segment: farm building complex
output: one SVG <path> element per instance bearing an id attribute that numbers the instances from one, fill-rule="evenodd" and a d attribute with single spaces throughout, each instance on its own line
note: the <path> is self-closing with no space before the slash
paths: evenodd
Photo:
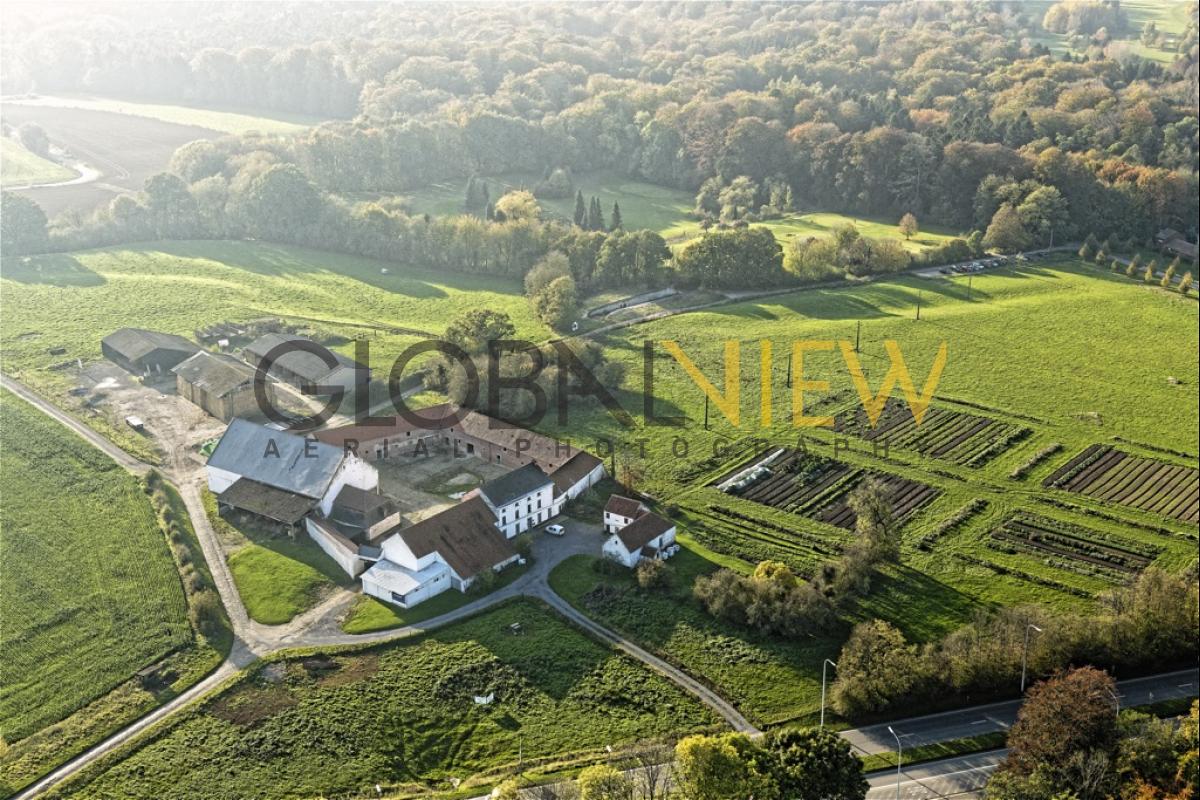
<path id="1" fill-rule="evenodd" d="M 486 416 L 447 404 L 425 410 L 419 422 L 397 418 L 376 426 L 346 426 L 303 437 L 235 418 L 208 460 L 208 481 L 222 511 L 239 510 L 291 529 L 302 524 L 312 540 L 350 576 L 361 578 L 364 593 L 407 608 L 449 589 L 465 591 L 485 572 L 502 570 L 519 559 L 511 540 L 560 514 L 565 504 L 605 477 L 604 464 L 592 454 L 524 429 L 506 427 Z M 432 448 L 513 468 L 463 494 L 458 504 L 408 525 L 394 502 L 379 491 L 379 473 L 372 462 L 429 454 Z M 632 565 L 640 556 L 673 543 L 673 526 L 638 544 L 637 554 L 619 559 Z"/>

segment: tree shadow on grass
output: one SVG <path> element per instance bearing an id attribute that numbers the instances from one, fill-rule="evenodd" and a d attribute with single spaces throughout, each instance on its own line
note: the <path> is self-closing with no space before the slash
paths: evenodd
<path id="1" fill-rule="evenodd" d="M 886 620 L 901 630 L 910 641 L 927 641 L 939 637 L 971 621 L 974 614 L 987 605 L 948 585 L 920 571 L 901 565 L 893 565 L 884 572 L 877 572 L 872 576 L 870 592 L 855 602 L 852 614 L 861 620 L 876 618 Z"/>
<path id="2" fill-rule="evenodd" d="M 320 273 L 331 272 L 350 278 L 384 291 L 418 299 L 438 299 L 447 297 L 447 291 L 427 280 L 431 273 L 388 262 L 361 257 L 318 251 L 266 242 L 214 241 L 165 241 L 156 245 L 156 251 L 173 256 L 217 261 L 227 267 L 269 277 L 294 278 Z"/>
<path id="3" fill-rule="evenodd" d="M 43 284 L 61 287 L 91 287 L 103 285 L 107 282 L 104 277 L 85 267 L 73 256 L 65 254 L 51 254 L 39 256 L 4 259 L 2 277 L 16 282 L 30 284 Z"/>

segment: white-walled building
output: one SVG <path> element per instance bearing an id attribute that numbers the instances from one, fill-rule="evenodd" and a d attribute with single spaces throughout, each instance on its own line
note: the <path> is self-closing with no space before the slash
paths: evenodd
<path id="1" fill-rule="evenodd" d="M 604 508 L 603 517 L 603 526 L 606 533 L 614 533 L 627 526 L 644 514 L 650 511 L 642 502 L 623 496 L 614 494 L 610 496 Z"/>
<path id="2" fill-rule="evenodd" d="M 310 501 L 307 509 L 317 508 L 323 516 L 328 516 L 339 493 L 346 486 L 373 491 L 378 485 L 378 473 L 369 463 L 338 448 L 313 439 L 279 431 L 238 418 L 231 422 L 207 463 L 208 488 L 217 496 L 219 504 L 269 516 L 273 507 L 298 505 L 299 501 L 290 498 L 304 498 Z"/>
<path id="3" fill-rule="evenodd" d="M 635 567 L 642 558 L 666 558 L 672 554 L 676 536 L 676 528 L 673 522 L 651 512 L 645 512 L 631 523 L 609 536 L 602 548 L 604 556 L 631 568 Z"/>
<path id="4" fill-rule="evenodd" d="M 380 559 L 361 575 L 364 593 L 407 608 L 451 588 L 466 591 L 480 574 L 488 570 L 499 571 L 520 557 L 497 528 L 493 512 L 481 497 L 473 497 L 409 527 L 398 530 L 382 542 Z"/>
<path id="5" fill-rule="evenodd" d="M 554 482 L 535 463 L 531 463 L 484 483 L 472 494 L 481 498 L 494 515 L 496 527 L 510 539 L 548 520 L 560 512 L 562 501 L 556 503 Z"/>

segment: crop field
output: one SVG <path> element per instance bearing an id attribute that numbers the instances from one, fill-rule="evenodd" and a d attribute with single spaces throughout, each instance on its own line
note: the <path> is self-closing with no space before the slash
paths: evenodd
<path id="1" fill-rule="evenodd" d="M 77 159 L 100 171 L 102 177 L 96 181 L 67 186 L 20 189 L 21 193 L 36 201 L 50 218 L 67 211 L 88 212 L 97 206 L 108 202 L 120 192 L 140 190 L 148 177 L 165 170 L 171 155 L 181 145 L 199 139 L 214 138 L 214 131 L 193 125 L 182 125 L 141 116 L 82 108 L 21 105 L 4 102 L 3 121 L 14 128 L 31 121 L 42 126 L 53 143 L 65 148 Z"/>
<path id="2" fill-rule="evenodd" d="M 763 470 L 758 479 L 746 488 L 729 490 L 744 499 L 801 515 L 848 530 L 854 530 L 856 517 L 847 503 L 848 496 L 866 480 L 874 480 L 883 485 L 894 519 L 901 522 L 941 494 L 936 488 L 905 478 L 876 471 L 861 470 L 837 461 L 816 457 L 793 450 L 786 450 L 779 459 Z"/>
<path id="3" fill-rule="evenodd" d="M 919 426 L 909 407 L 901 398 L 893 397 L 886 402 L 875 426 L 871 426 L 866 410 L 859 404 L 835 418 L 834 431 L 856 436 L 865 440 L 915 451 L 922 454 L 970 467 L 980 467 L 1032 433 L 1028 427 L 1001 422 L 991 418 L 940 407 L 931 407 Z"/>
<path id="4" fill-rule="evenodd" d="M 286 113 L 272 114 L 258 110 L 244 114 L 235 109 L 208 108 L 195 106 L 150 103 L 81 95 L 41 96 L 6 101 L 6 106 L 27 106 L 37 108 L 65 108 L 114 113 L 157 120 L 161 122 L 207 129 L 209 133 L 242 134 L 256 133 L 288 135 L 301 132 L 324 121 L 318 118 Z"/>
<path id="5" fill-rule="evenodd" d="M 1109 577 L 1122 582 L 1143 570 L 1164 551 L 1163 547 L 1107 534 L 1079 525 L 1024 512 L 1018 512 L 1005 519 L 991 534 L 993 547 L 1008 553 L 1024 552 L 1044 559 L 1049 563 L 1064 569 Z"/>
<path id="6" fill-rule="evenodd" d="M 0 185 L 5 189 L 69 180 L 75 177 L 75 173 L 70 169 L 34 154 L 14 139 L 5 136 L 0 138 Z"/>
<path id="7" fill-rule="evenodd" d="M 1200 473 L 1196 468 L 1171 464 L 1153 459 L 1139 457 L 1106 445 L 1092 445 L 1047 477 L 1042 485 L 1079 493 L 1105 501 L 1125 505 L 1195 524 L 1200 513 Z"/>
<path id="8" fill-rule="evenodd" d="M 0 463 L 0 483 L 5 501 L 0 508 L 0 546 L 5 554 L 0 563 L 0 659 L 5 672 L 0 692 L 0 726 L 4 742 L 14 743 L 60 720 L 193 639 L 181 583 L 163 534 L 137 481 L 109 459 L 15 396 L 0 392 L 4 456 Z"/>
<path id="9" fill-rule="evenodd" d="M 415 640 L 344 653 L 264 663 L 233 686 L 191 711 L 72 794 L 84 796 L 131 796 L 169 798 L 205 796 L 276 798 L 280 797 L 365 796 L 380 784 L 388 794 L 429 789 L 450 790 L 452 779 L 483 779 L 522 758 L 526 769 L 605 756 L 605 747 L 717 727 L 715 716 L 685 692 L 632 660 L 591 640 L 539 604 L 522 599 Z M 492 705 L 477 705 L 472 697 L 494 694 Z M 518 636 L 509 631 L 513 622 L 521 624 Z"/>

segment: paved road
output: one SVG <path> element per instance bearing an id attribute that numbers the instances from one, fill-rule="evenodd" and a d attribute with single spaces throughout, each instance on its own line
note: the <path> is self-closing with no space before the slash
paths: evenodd
<path id="1" fill-rule="evenodd" d="M 905 748 L 962 738 L 1008 729 L 1015 722 L 1020 700 L 1013 700 L 895 721 L 845 731 L 841 733 L 857 751 L 867 754 L 896 751 L 895 739 L 888 730 L 889 725 L 900 735 Z M 1196 696 L 1200 685 L 1200 669 L 1192 668 L 1154 676 L 1118 681 L 1118 692 L 1123 706 L 1144 705 L 1158 701 Z"/>
<path id="2" fill-rule="evenodd" d="M 895 770 L 882 771 L 868 776 L 869 788 L 866 800 L 892 800 L 898 797 L 902 800 L 932 800 L 946 798 L 957 800 L 971 800 L 982 797 L 980 791 L 986 784 L 988 779 L 1005 757 L 1007 750 L 996 750 L 988 752 L 973 754 L 936 761 L 901 769 L 898 782 Z"/>

